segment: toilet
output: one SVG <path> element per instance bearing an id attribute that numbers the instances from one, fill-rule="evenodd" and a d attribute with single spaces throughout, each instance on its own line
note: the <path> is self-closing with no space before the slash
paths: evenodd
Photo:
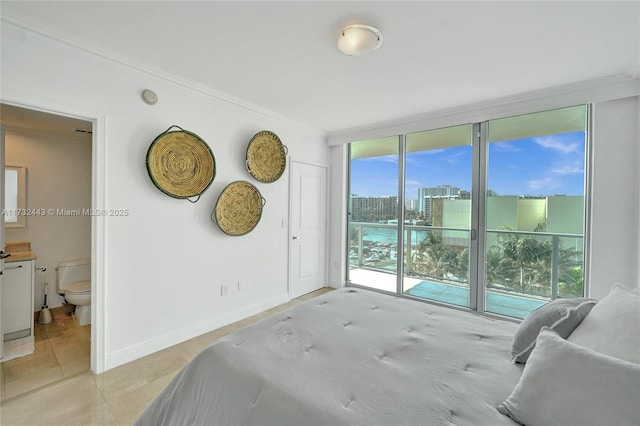
<path id="1" fill-rule="evenodd" d="M 75 305 L 74 317 L 80 326 L 91 324 L 91 259 L 79 259 L 59 262 L 56 268 L 56 286 L 57 292 L 65 298 L 66 302 Z"/>

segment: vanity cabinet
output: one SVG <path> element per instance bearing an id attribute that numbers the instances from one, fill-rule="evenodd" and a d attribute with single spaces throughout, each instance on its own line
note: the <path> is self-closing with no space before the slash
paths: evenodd
<path id="1" fill-rule="evenodd" d="M 30 261 L 5 262 L 2 278 L 2 324 L 4 339 L 5 341 L 33 335 L 33 317 L 34 261 Z"/>

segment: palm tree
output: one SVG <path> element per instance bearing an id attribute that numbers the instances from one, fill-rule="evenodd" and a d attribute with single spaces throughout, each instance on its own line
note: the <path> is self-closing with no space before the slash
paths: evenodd
<path id="1" fill-rule="evenodd" d="M 496 286 L 500 286 L 511 287 L 513 281 L 516 274 L 516 268 L 511 260 L 507 258 L 503 255 L 501 246 L 497 245 L 493 245 L 487 249 L 485 260 L 485 273 L 487 286 L 491 287 Z"/>
<path id="2" fill-rule="evenodd" d="M 447 278 L 449 274 L 455 275 L 460 272 L 461 259 L 458 252 L 450 246 L 443 243 L 442 237 L 436 235 L 430 231 L 428 234 L 418 246 L 413 255 L 413 270 L 433 278 L 442 279 Z"/>
<path id="3" fill-rule="evenodd" d="M 530 290 L 534 281 L 536 269 L 534 265 L 551 257 L 551 244 L 547 241 L 540 242 L 534 238 L 524 238 L 517 235 L 512 235 L 502 240 L 502 249 L 504 256 L 512 261 L 519 269 L 519 282 L 521 291 L 525 291 Z"/>

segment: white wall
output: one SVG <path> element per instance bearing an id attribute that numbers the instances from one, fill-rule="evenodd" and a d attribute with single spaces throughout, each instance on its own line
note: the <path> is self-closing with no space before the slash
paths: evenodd
<path id="1" fill-rule="evenodd" d="M 279 181 L 269 184 L 256 183 L 246 171 L 244 166 L 247 143 L 257 131 L 268 129 L 279 135 L 293 160 L 327 166 L 330 158 L 324 134 L 259 109 L 221 100 L 200 88 L 172 81 L 166 76 L 133 69 L 44 38 L 3 23 L 1 58 L 1 95 L 3 101 L 95 119 L 94 136 L 94 208 L 129 209 L 128 217 L 106 217 L 92 221 L 99 236 L 104 230 L 104 247 L 94 247 L 96 271 L 94 286 L 94 312 L 103 327 L 93 326 L 92 348 L 99 352 L 95 371 L 100 372 L 288 300 L 287 285 L 288 255 L 288 171 Z M 174 124 L 196 133 L 208 143 L 214 153 L 217 165 L 216 177 L 212 185 L 196 204 L 172 198 L 160 192 L 150 180 L 145 165 L 146 152 L 155 137 Z M 260 223 L 251 233 L 241 237 L 228 237 L 209 219 L 218 197 L 224 186 L 236 180 L 252 180 L 267 201 Z M 155 106 L 146 105 L 139 97 L 144 88 L 154 89 L 160 98 Z M 220 284 L 229 284 L 229 294 L 220 297 Z M 241 291 L 231 284 L 241 281 Z"/>
<path id="2" fill-rule="evenodd" d="M 71 138 L 53 134 L 8 129 L 5 138 L 6 165 L 26 166 L 26 191 L 27 207 L 31 209 L 52 209 L 56 212 L 60 209 L 89 209 L 91 205 L 91 139 L 84 137 Z M 48 268 L 43 272 L 39 271 L 35 272 L 34 303 L 34 311 L 40 311 L 43 300 L 43 284 L 48 283 L 48 304 L 50 308 L 61 306 L 63 298 L 56 293 L 56 266 L 59 261 L 91 257 L 91 216 L 67 216 L 56 214 L 25 216 L 25 227 L 6 228 L 5 239 L 7 243 L 29 241 L 32 249 L 38 257 L 35 266 Z"/>
<path id="3" fill-rule="evenodd" d="M 594 110 L 593 179 L 593 193 L 591 243 L 591 297 L 602 298 L 616 281 L 631 286 L 638 286 L 638 260 L 640 253 L 638 245 L 640 225 L 638 190 L 640 179 L 638 157 L 640 146 L 638 131 L 638 120 L 639 96 L 595 104 Z"/>
<path id="4" fill-rule="evenodd" d="M 625 283 L 630 286 L 638 285 L 640 274 L 637 266 L 640 262 L 640 199 L 639 120 L 638 109 L 639 97 L 635 96 L 616 100 L 595 103 L 592 184 L 593 202 L 592 211 L 591 245 L 590 274 L 590 297 L 600 298 L 607 294 L 611 286 L 617 281 Z M 332 187 L 339 187 L 341 182 L 346 182 L 346 172 L 347 152 L 342 145 L 335 145 L 330 148 L 333 166 L 332 177 Z M 331 263 L 344 259 L 344 251 L 337 251 L 344 246 L 344 229 L 346 219 L 337 217 L 332 222 L 330 234 L 332 252 L 330 254 Z M 345 192 L 331 194 L 332 209 L 346 209 L 346 199 Z M 337 278 L 333 273 L 331 285 L 337 287 L 344 285 L 344 274 Z M 475 112 L 476 116 L 482 116 L 480 112 Z"/>

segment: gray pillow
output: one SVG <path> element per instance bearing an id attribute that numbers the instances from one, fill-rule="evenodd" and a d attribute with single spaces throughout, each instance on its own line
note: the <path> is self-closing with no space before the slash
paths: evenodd
<path id="1" fill-rule="evenodd" d="M 596 303 L 596 300 L 585 298 L 560 298 L 552 301 L 535 310 L 525 317 L 514 335 L 511 352 L 512 354 L 512 361 L 519 363 L 525 363 L 534 347 L 536 339 L 542 327 L 548 327 L 555 331 L 559 336 L 566 339 L 591 310 Z"/>

